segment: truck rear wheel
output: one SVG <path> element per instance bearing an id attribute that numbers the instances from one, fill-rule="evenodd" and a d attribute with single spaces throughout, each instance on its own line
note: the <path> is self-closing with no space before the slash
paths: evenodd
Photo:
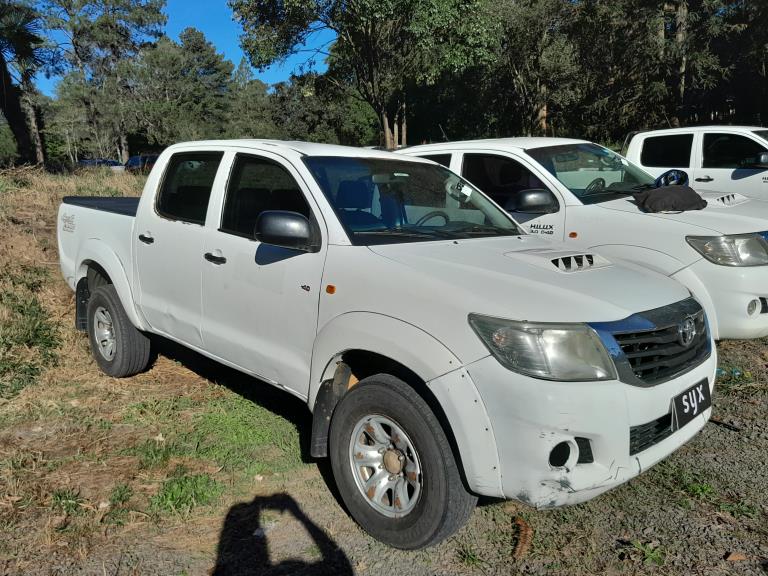
<path id="1" fill-rule="evenodd" d="M 91 293 L 87 308 L 88 331 L 92 354 L 101 370 L 112 377 L 127 377 L 143 371 L 148 365 L 150 360 L 150 339 L 134 327 L 127 316 L 113 285 L 107 284 L 98 287 Z"/>
<path id="2" fill-rule="evenodd" d="M 396 548 L 417 549 L 433 545 L 455 532 L 468 520 L 478 499 L 465 489 L 451 447 L 439 422 L 423 398 L 411 387 L 399 379 L 387 374 L 379 374 L 363 379 L 341 399 L 333 414 L 330 430 L 330 456 L 334 477 L 344 502 L 355 521 L 373 537 Z"/>

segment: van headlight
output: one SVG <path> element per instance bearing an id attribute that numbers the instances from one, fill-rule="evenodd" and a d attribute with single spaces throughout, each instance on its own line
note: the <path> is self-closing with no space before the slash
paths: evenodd
<path id="1" fill-rule="evenodd" d="M 591 381 L 616 379 L 615 366 L 595 331 L 585 324 L 564 324 L 521 322 L 474 314 L 469 314 L 469 323 L 491 353 L 501 364 L 510 370 L 536 378 L 560 381 Z"/>
<path id="2" fill-rule="evenodd" d="M 718 236 L 687 236 L 686 241 L 706 259 L 718 265 L 729 266 L 756 266 L 768 264 L 768 242 L 762 233 Z"/>

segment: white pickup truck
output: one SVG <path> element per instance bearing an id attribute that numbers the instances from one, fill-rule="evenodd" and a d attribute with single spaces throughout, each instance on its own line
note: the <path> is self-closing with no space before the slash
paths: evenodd
<path id="1" fill-rule="evenodd" d="M 517 499 L 541 508 L 585 501 L 639 474 L 693 437 L 709 418 L 717 356 L 702 307 L 681 284 L 638 266 L 618 265 L 601 254 L 577 252 L 526 233 L 499 207 L 462 178 L 431 162 L 382 152 L 318 144 L 242 140 L 177 144 L 162 153 L 149 176 L 141 198 L 66 198 L 58 211 L 58 238 L 62 273 L 76 294 L 76 326 L 88 332 L 94 358 L 104 373 L 121 378 L 148 368 L 152 333 L 161 335 L 300 397 L 313 412 L 311 455 L 329 458 L 338 488 L 353 518 L 374 537 L 399 548 L 420 548 L 444 539 L 466 521 L 479 495 Z"/>
<path id="2" fill-rule="evenodd" d="M 684 170 L 690 178 L 690 185 L 699 192 L 738 193 L 753 198 L 768 200 L 768 127 L 715 125 L 667 129 L 639 132 L 632 135 L 627 145 L 626 157 L 655 177 L 671 169 Z"/>
<path id="3" fill-rule="evenodd" d="M 528 232 L 568 243 L 575 249 L 598 250 L 602 255 L 636 263 L 675 279 L 688 288 L 706 310 L 715 339 L 762 337 L 768 335 L 768 203 L 732 193 L 702 193 L 709 204 L 702 210 L 673 213 L 644 213 L 635 202 L 631 194 L 656 186 L 654 178 L 628 160 L 601 146 L 586 141 L 558 138 L 506 138 L 425 145 L 404 149 L 403 154 L 430 159 L 449 167 L 479 188 L 507 210 Z"/>

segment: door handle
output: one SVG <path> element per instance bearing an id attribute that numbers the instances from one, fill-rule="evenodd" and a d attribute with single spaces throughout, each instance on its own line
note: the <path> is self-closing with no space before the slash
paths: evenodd
<path id="1" fill-rule="evenodd" d="M 146 244 L 150 244 L 154 243 L 154 238 L 150 236 L 142 234 L 139 234 L 138 239 L 142 242 Z"/>
<path id="2" fill-rule="evenodd" d="M 713 181 L 713 178 L 709 176 L 705 176 L 703 177 L 695 178 L 695 181 L 698 182 L 709 182 Z"/>
<path id="3" fill-rule="evenodd" d="M 208 261 L 212 263 L 217 265 L 221 265 L 226 263 L 226 258 L 222 256 L 217 256 L 209 252 L 204 254 L 204 258 Z"/>

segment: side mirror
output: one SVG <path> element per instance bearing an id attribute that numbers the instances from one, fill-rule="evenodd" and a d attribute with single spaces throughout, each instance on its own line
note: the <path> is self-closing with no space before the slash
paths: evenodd
<path id="1" fill-rule="evenodd" d="M 744 159 L 741 163 L 741 167 L 746 168 L 768 169 L 768 152 L 764 152 L 755 156 Z"/>
<path id="2" fill-rule="evenodd" d="M 685 171 L 677 169 L 671 169 L 661 174 L 655 181 L 655 185 L 657 188 L 674 185 L 680 185 L 684 186 L 689 184 L 689 176 Z"/>
<path id="3" fill-rule="evenodd" d="M 528 214 L 545 214 L 554 213 L 559 210 L 559 204 L 554 194 L 549 189 L 527 189 L 516 193 L 504 204 L 505 211 Z"/>
<path id="4" fill-rule="evenodd" d="M 286 248 L 311 252 L 316 251 L 316 246 L 313 242 L 313 236 L 311 224 L 305 216 L 296 212 L 284 211 L 265 211 L 260 214 L 257 220 L 255 228 L 255 238 L 262 243 Z"/>

